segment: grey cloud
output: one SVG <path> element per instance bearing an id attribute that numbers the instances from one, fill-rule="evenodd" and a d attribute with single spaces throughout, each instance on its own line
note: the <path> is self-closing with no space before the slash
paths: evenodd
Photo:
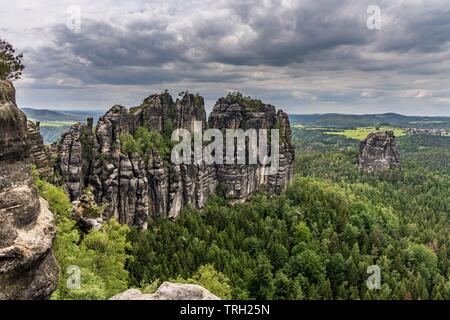
<path id="1" fill-rule="evenodd" d="M 447 1 L 426 1 L 413 5 L 407 2 L 403 2 L 396 6 L 394 10 L 388 11 L 387 14 L 391 15 L 393 19 L 386 27 L 382 37 L 378 38 L 378 50 L 383 51 L 393 51 L 402 52 L 415 51 L 421 53 L 445 51 L 449 50 L 450 32 L 450 9 Z"/>
<path id="2" fill-rule="evenodd" d="M 122 86 L 191 86 L 204 88 L 207 94 L 226 89 L 237 89 L 289 105 L 308 100 L 317 95 L 317 103 L 345 96 L 345 103 L 367 101 L 370 97 L 361 97 L 362 89 L 375 91 L 391 99 L 391 104 L 397 103 L 393 91 L 406 89 L 415 79 L 441 77 L 441 86 L 449 87 L 450 55 L 450 10 L 446 1 L 432 0 L 423 4 L 405 2 L 398 0 L 333 0 L 263 1 L 233 1 L 195 2 L 195 10 L 181 2 L 164 12 L 142 7 L 136 15 L 127 11 L 107 19 L 94 19 L 93 15 L 83 19 L 81 32 L 74 33 L 61 23 L 41 31 L 44 36 L 50 39 L 45 46 L 26 50 L 27 74 L 39 81 L 29 86 L 50 88 L 53 84 L 58 89 L 105 85 Z M 384 25 L 382 30 L 369 30 L 366 26 L 366 8 L 372 4 L 380 5 Z M 440 88 L 434 83 L 426 88 L 418 87 L 413 89 L 434 91 Z M 301 99 L 292 92 L 306 91 L 305 99 Z M 57 84 L 61 78 L 64 84 Z"/>

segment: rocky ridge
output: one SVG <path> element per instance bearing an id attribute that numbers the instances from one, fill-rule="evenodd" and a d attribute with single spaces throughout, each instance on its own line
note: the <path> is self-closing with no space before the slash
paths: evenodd
<path id="1" fill-rule="evenodd" d="M 152 95 L 145 99 L 141 105 L 130 109 L 117 105 L 112 107 L 98 122 L 94 131 L 91 118 L 87 125 L 77 124 L 64 134 L 57 146 L 57 169 L 63 178 L 62 182 L 69 193 L 72 201 L 78 200 L 83 189 L 90 184 L 98 204 L 107 204 L 104 214 L 105 219 L 114 217 L 121 223 L 136 226 L 145 230 L 149 218 L 158 216 L 175 219 L 183 206 L 190 205 L 195 208 L 202 208 L 210 195 L 222 193 L 234 201 L 244 201 L 264 185 L 269 192 L 280 192 L 292 178 L 293 172 L 294 149 L 291 142 L 291 130 L 287 114 L 280 110 L 276 111 L 275 107 L 258 102 L 256 108 L 251 104 L 254 100 L 236 99 L 229 96 L 218 100 L 207 122 L 204 101 L 201 96 L 185 93 L 174 101 L 168 92 Z M 153 151 L 144 157 L 136 152 L 126 153 L 122 152 L 120 137 L 125 134 L 135 134 L 139 127 L 158 132 L 168 140 L 174 128 L 182 128 L 193 131 L 195 121 L 202 121 L 203 129 L 214 128 L 222 130 L 242 128 L 267 129 L 280 129 L 280 168 L 275 175 L 263 175 L 263 165 L 240 165 L 172 164 L 168 156 Z"/>
<path id="2" fill-rule="evenodd" d="M 401 169 L 400 153 L 396 145 L 394 133 L 390 131 L 383 132 L 371 133 L 365 140 L 360 143 L 359 160 L 359 167 L 363 170 L 369 172 L 390 169 Z"/>
<path id="3" fill-rule="evenodd" d="M 40 132 L 40 122 L 27 121 L 27 133 L 29 141 L 30 149 L 30 155 L 33 162 L 35 166 L 41 177 L 45 178 L 49 177 L 52 171 L 51 165 L 49 160 L 48 155 L 45 149 L 43 139 Z"/>
<path id="4" fill-rule="evenodd" d="M 47 299 L 56 287 L 59 269 L 53 256 L 52 246 L 55 235 L 55 227 L 52 214 L 48 209 L 47 203 L 39 197 L 31 174 L 30 141 L 36 138 L 28 135 L 26 115 L 15 104 L 15 89 L 10 81 L 0 81 L 0 145 L 0 300 L 9 299 Z"/>
<path id="5" fill-rule="evenodd" d="M 220 298 L 214 295 L 204 288 L 198 285 L 190 284 L 180 284 L 176 283 L 164 282 L 158 289 L 155 293 L 151 294 L 143 294 L 140 290 L 136 289 L 130 289 L 122 293 L 116 295 L 110 298 L 110 300 L 220 300 Z"/>

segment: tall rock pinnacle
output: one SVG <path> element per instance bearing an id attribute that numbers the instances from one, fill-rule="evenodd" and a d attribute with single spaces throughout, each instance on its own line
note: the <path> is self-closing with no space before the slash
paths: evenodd
<path id="1" fill-rule="evenodd" d="M 27 119 L 24 113 L 15 104 L 15 91 L 11 82 L 5 81 L 0 81 L 0 222 L 0 300 L 11 299 L 47 299 L 56 287 L 58 275 L 58 267 L 53 256 L 52 246 L 55 235 L 55 228 L 52 214 L 48 209 L 47 203 L 39 197 L 31 175 L 30 162 L 30 140 L 27 134 Z"/>
<path id="2" fill-rule="evenodd" d="M 210 195 L 221 193 L 234 202 L 245 201 L 264 185 L 269 192 L 275 193 L 281 191 L 293 177 L 294 150 L 291 140 L 291 130 L 287 114 L 259 101 L 258 108 L 253 107 L 254 100 L 246 98 L 235 102 L 230 96 L 218 100 L 207 122 L 203 97 L 184 92 L 175 102 L 168 92 L 154 94 L 145 99 L 140 106 L 129 109 L 122 106 L 114 106 L 98 121 L 95 131 L 92 127 L 80 124 L 75 125 L 63 135 L 58 146 L 58 170 L 63 178 L 63 183 L 70 194 L 72 201 L 77 200 L 83 188 L 89 185 L 93 187 L 96 202 L 106 204 L 104 219 L 114 217 L 121 223 L 145 229 L 150 218 L 158 216 L 175 219 L 183 207 L 187 205 L 201 209 Z M 122 152 L 120 136 L 128 134 L 133 135 L 140 128 L 144 128 L 150 132 L 157 132 L 165 139 L 169 139 L 173 130 L 179 128 L 193 131 L 195 121 L 202 121 L 203 129 L 212 128 L 221 130 L 232 129 L 280 129 L 280 147 L 279 168 L 276 174 L 264 175 L 263 165 L 173 164 L 170 160 L 170 155 L 154 152 L 144 155 L 133 152 Z"/>

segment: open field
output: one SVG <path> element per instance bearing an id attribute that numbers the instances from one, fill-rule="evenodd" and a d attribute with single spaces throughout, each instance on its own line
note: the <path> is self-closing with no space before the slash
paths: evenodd
<path id="1" fill-rule="evenodd" d="M 48 121 L 41 121 L 40 124 L 41 127 L 67 127 L 72 125 L 76 122 L 66 122 Z M 37 120 L 30 119 L 30 120 L 35 121 Z"/>

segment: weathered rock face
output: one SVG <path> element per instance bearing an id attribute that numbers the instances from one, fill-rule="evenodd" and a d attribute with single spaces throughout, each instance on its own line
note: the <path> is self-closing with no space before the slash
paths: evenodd
<path id="1" fill-rule="evenodd" d="M 65 187 L 71 198 L 72 199 L 77 199 L 80 195 L 81 191 L 84 187 L 83 182 L 84 173 L 82 151 L 81 138 L 83 126 L 79 123 L 71 127 L 70 130 L 62 135 L 61 142 L 58 147 L 58 164 L 62 177 L 64 177 Z"/>
<path id="2" fill-rule="evenodd" d="M 79 198 L 81 190 L 88 185 L 92 185 L 97 203 L 107 204 L 103 218 L 116 218 L 119 222 L 145 229 L 149 217 L 158 216 L 175 219 L 184 205 L 190 205 L 196 208 L 202 208 L 210 195 L 217 194 L 220 182 L 230 191 L 226 194 L 231 198 L 244 201 L 264 183 L 271 192 L 279 192 L 292 177 L 292 168 L 294 153 L 290 138 L 290 127 L 287 114 L 281 111 L 276 112 L 275 107 L 266 105 L 256 111 L 243 104 L 237 104 L 224 98 L 219 100 L 209 120 L 209 127 L 225 130 L 229 128 L 253 128 L 280 129 L 281 142 L 280 147 L 280 167 L 277 173 L 272 175 L 264 175 L 262 165 L 221 166 L 200 164 L 186 164 L 176 165 L 170 162 L 170 155 L 162 156 L 154 152 L 144 157 L 135 153 L 125 154 L 121 152 L 121 144 L 119 137 L 123 134 L 134 134 L 140 126 L 152 131 L 156 131 L 169 138 L 174 128 L 181 128 L 193 131 L 195 121 L 202 121 L 204 130 L 206 126 L 206 115 L 203 97 L 187 93 L 175 101 L 166 93 L 148 96 L 140 106 L 129 110 L 121 106 L 114 106 L 99 120 L 94 134 L 91 126 L 78 124 L 63 135 L 58 147 L 58 168 L 73 202 Z"/>
<path id="3" fill-rule="evenodd" d="M 109 299 L 111 300 L 220 300 L 220 298 L 214 295 L 204 288 L 198 285 L 188 284 L 181 284 L 166 282 L 164 282 L 158 289 L 154 294 L 143 294 L 140 290 L 136 289 L 131 289 L 119 294 L 118 294 Z"/>
<path id="4" fill-rule="evenodd" d="M 79 227 L 83 232 L 88 233 L 92 230 L 100 230 L 102 225 L 102 218 L 100 215 L 101 208 L 97 204 L 93 195 L 90 189 L 85 189 L 77 201 L 75 201 L 73 211 L 73 215 Z"/>
<path id="5" fill-rule="evenodd" d="M 291 130 L 288 115 L 281 110 L 277 112 L 274 106 L 264 104 L 256 100 L 248 101 L 231 97 L 219 99 L 209 117 L 209 127 L 222 130 L 225 137 L 226 129 L 254 129 L 258 131 L 260 129 L 278 129 L 280 138 L 279 143 L 279 167 L 276 174 L 264 174 L 267 166 L 260 164 L 240 164 L 232 165 L 226 164 L 217 166 L 217 178 L 227 197 L 239 202 L 247 200 L 253 193 L 259 190 L 263 184 L 267 191 L 274 193 L 281 191 L 293 177 L 293 170 L 294 150 L 291 140 Z M 234 152 L 238 152 L 235 148 Z"/>
<path id="6" fill-rule="evenodd" d="M 394 133 L 391 131 L 384 132 L 372 133 L 360 144 L 359 161 L 359 167 L 363 170 L 370 172 L 378 170 L 395 169 L 401 169 L 400 157 L 400 153 L 396 145 Z"/>
<path id="7" fill-rule="evenodd" d="M 123 224 L 133 225 L 142 228 L 146 227 L 149 208 L 148 185 L 144 161 L 136 154 L 121 154 L 120 149 L 120 143 L 119 138 L 121 134 L 133 133 L 133 117 L 126 108 L 119 106 L 114 106 L 98 122 L 95 135 L 91 135 L 87 138 L 88 143 L 83 144 L 85 148 L 90 150 L 90 157 L 84 166 L 86 174 L 85 184 L 93 185 L 96 202 L 108 204 L 104 214 L 105 219 L 113 217 Z M 92 133 L 92 127 L 88 130 Z M 84 155 L 84 159 L 89 158 Z"/>
<path id="8" fill-rule="evenodd" d="M 5 160 L 22 160 L 26 157 L 27 143 L 27 131 L 26 118 L 25 114 L 18 109 L 15 103 L 15 90 L 11 82 L 5 81 L 0 81 L 0 101 L 1 105 L 0 124 L 0 159 Z"/>
<path id="9" fill-rule="evenodd" d="M 31 175 L 29 147 L 30 139 L 27 134 L 27 117 L 16 107 L 14 89 L 11 83 L 6 81 L 0 81 L 0 125 L 1 129 L 0 142 L 0 300 L 7 299 L 44 299 L 48 298 L 57 285 L 58 267 L 52 253 L 52 245 L 55 235 L 55 228 L 52 214 L 48 209 L 46 202 L 39 197 Z"/>

